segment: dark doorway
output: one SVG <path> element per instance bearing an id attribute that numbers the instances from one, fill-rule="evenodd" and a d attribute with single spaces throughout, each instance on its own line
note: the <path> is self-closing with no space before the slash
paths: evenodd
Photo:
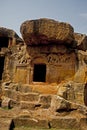
<path id="1" fill-rule="evenodd" d="M 8 47 L 8 43 L 9 41 L 8 37 L 0 37 L 0 48 L 7 47 Z"/>
<path id="2" fill-rule="evenodd" d="M 84 102 L 87 107 L 87 82 L 84 89 Z"/>
<path id="3" fill-rule="evenodd" d="M 34 70 L 33 81 L 38 82 L 45 82 L 46 78 L 46 65 L 44 64 L 35 64 L 34 66 Z"/>
<path id="4" fill-rule="evenodd" d="M 2 75 L 4 67 L 4 61 L 5 57 L 0 57 L 0 80 L 2 80 Z"/>

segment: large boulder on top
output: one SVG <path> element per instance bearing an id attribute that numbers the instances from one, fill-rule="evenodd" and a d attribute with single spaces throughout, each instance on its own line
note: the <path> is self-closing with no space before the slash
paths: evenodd
<path id="1" fill-rule="evenodd" d="M 26 21 L 21 25 L 20 30 L 21 33 L 24 40 L 27 45 L 34 45 L 43 44 L 60 43 L 64 43 L 72 45 L 75 42 L 74 37 L 74 31 L 73 27 L 69 24 L 68 23 L 60 22 L 50 19 L 45 19 L 45 18 L 43 19 L 38 19 L 34 20 Z"/>

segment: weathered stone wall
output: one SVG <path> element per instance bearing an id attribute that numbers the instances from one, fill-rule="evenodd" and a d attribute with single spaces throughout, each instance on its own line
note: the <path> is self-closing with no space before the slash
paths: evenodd
<path id="1" fill-rule="evenodd" d="M 2 73 L 2 77 L 0 77 L 0 80 L 1 78 L 2 82 L 9 81 L 9 80 L 12 81 L 14 76 L 15 70 L 16 58 L 18 54 L 17 55 L 18 51 L 17 52 L 18 45 L 19 47 L 22 43 L 23 45 L 23 41 L 16 33 L 16 32 L 10 29 L 4 28 L 5 27 L 0 27 L 0 58 L 2 57 L 4 59 L 0 59 L 0 64 L 1 62 L 0 71 L 1 69 L 0 73 Z"/>
<path id="2" fill-rule="evenodd" d="M 20 51 L 22 53 L 20 48 L 25 46 L 20 44 L 22 43 L 18 44 L 20 45 L 15 45 L 9 48 L 8 47 L 4 55 L 5 58 L 4 63 L 3 77 L 2 78 L 3 82 L 10 81 L 14 81 L 16 69 L 17 64 L 19 63 L 22 56 L 21 57 Z"/>
<path id="3" fill-rule="evenodd" d="M 72 52 L 68 52 L 69 50 L 65 47 L 67 46 L 55 45 L 45 45 L 43 46 L 33 46 L 35 47 L 29 46 L 27 49 L 27 51 L 31 57 L 31 67 L 33 72 L 31 73 L 34 73 L 34 64 L 46 64 L 46 82 L 49 83 L 58 83 L 66 79 L 74 76 L 76 69 L 77 64 L 76 63 L 76 55 L 74 51 Z M 33 77 L 33 74 L 29 75 L 32 77 Z M 40 76 L 39 74 L 38 76 Z"/>

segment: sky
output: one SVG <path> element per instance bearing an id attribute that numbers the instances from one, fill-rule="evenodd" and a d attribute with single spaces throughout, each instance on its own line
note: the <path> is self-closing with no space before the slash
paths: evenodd
<path id="1" fill-rule="evenodd" d="M 85 34 L 87 35 L 87 0 L 0 0 L 0 27 L 4 27 L 7 28 L 12 29 L 21 37 L 20 31 L 20 27 L 23 22 L 27 20 L 30 20 L 42 18 L 46 18 L 53 19 L 57 21 L 64 22 L 71 24 L 73 27 L 75 32 Z"/>

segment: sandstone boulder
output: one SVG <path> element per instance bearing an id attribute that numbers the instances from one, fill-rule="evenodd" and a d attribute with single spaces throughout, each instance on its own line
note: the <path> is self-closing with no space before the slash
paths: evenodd
<path id="1" fill-rule="evenodd" d="M 27 45 L 33 45 L 44 44 L 48 44 L 53 42 L 54 43 L 64 43 L 62 42 L 69 44 L 73 45 L 72 44 L 73 41 L 73 44 L 75 40 L 74 39 L 74 31 L 73 27 L 69 24 L 68 23 L 60 22 L 50 19 L 37 19 L 35 20 L 26 21 L 21 25 L 20 30 L 20 31 L 24 40 Z"/>
<path id="2" fill-rule="evenodd" d="M 51 109 L 56 112 L 64 111 L 68 111 L 70 108 L 70 103 L 68 101 L 61 97 L 56 95 L 55 94 L 52 98 L 51 103 Z"/>
<path id="3" fill-rule="evenodd" d="M 24 118 L 18 117 L 13 120 L 13 121 L 15 125 L 15 127 L 19 127 L 22 126 L 23 127 L 24 126 L 28 128 L 29 127 L 40 128 L 38 127 L 43 128 L 49 128 L 48 121 L 44 119 L 40 119 L 30 118 Z"/>
<path id="4" fill-rule="evenodd" d="M 7 118 L 1 118 L 0 121 L 0 130 L 9 130 L 12 122 L 12 119 L 5 117 Z"/>
<path id="5" fill-rule="evenodd" d="M 77 48 L 80 50 L 86 51 L 87 49 L 87 36 L 85 34 L 75 33 L 74 32 L 74 36 L 77 43 Z"/>
<path id="6" fill-rule="evenodd" d="M 11 99 L 7 97 L 3 97 L 1 104 L 2 109 L 3 108 L 10 109 L 16 106 L 18 106 L 18 103 L 14 100 Z"/>
<path id="7" fill-rule="evenodd" d="M 74 82 L 80 83 L 84 83 L 84 85 L 87 79 L 87 73 L 86 75 L 87 71 L 87 70 L 86 66 L 81 66 L 76 73 L 74 77 Z"/>
<path id="8" fill-rule="evenodd" d="M 58 90 L 57 95 L 58 95 L 62 97 L 67 100 L 74 100 L 74 88 L 72 84 L 73 84 L 73 81 L 66 81 L 68 82 L 60 83 L 58 86 Z"/>
<path id="9" fill-rule="evenodd" d="M 77 118 L 70 117 L 66 118 L 68 117 L 60 117 L 62 118 L 57 117 L 57 118 L 52 119 L 50 123 L 51 123 L 51 127 L 53 128 L 62 129 L 60 130 L 65 129 L 74 129 L 72 130 L 77 129 L 79 130 L 79 127 L 80 125 L 76 119 Z"/>
<path id="10" fill-rule="evenodd" d="M 50 106 L 51 101 L 52 97 L 51 95 L 47 94 L 41 94 L 39 97 L 39 102 L 42 106 L 40 107 L 45 108 L 49 108 Z"/>
<path id="11" fill-rule="evenodd" d="M 52 96 L 52 97 L 50 110 L 58 113 L 56 113 L 58 116 L 61 115 L 59 116 L 63 115 L 67 114 L 67 115 L 71 113 L 76 113 L 74 112 L 81 114 L 81 115 L 85 115 L 84 118 L 87 114 L 87 107 L 83 105 L 76 103 L 66 100 L 63 98 L 59 96 L 55 95 Z"/>

